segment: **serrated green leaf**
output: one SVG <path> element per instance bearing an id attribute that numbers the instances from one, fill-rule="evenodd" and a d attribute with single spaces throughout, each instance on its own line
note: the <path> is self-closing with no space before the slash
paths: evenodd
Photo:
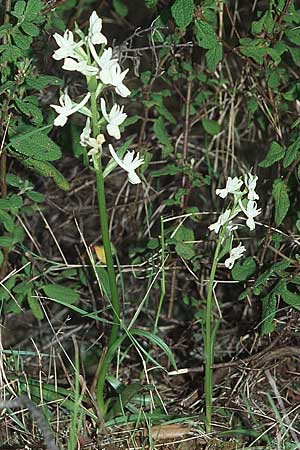
<path id="1" fill-rule="evenodd" d="M 37 129 L 36 129 L 28 133 L 15 137 L 11 139 L 10 144 L 17 152 L 28 157 L 36 159 L 40 161 L 51 161 L 59 159 L 61 156 L 61 152 L 59 147 L 48 136 Z"/>
<path id="2" fill-rule="evenodd" d="M 4 248 L 12 246 L 14 244 L 14 240 L 13 237 L 7 236 L 0 236 L 0 247 L 6 247 Z"/>
<path id="3" fill-rule="evenodd" d="M 60 188 L 66 191 L 69 189 L 69 183 L 63 175 L 50 163 L 46 161 L 41 161 L 30 158 L 25 159 L 21 159 L 20 162 L 24 165 L 34 170 L 43 176 L 52 178 L 56 185 Z"/>
<path id="4" fill-rule="evenodd" d="M 32 22 L 37 16 L 41 10 L 43 5 L 42 6 L 42 2 L 39 0 L 28 0 L 27 3 L 25 11 L 25 17 L 27 21 Z"/>
<path id="5" fill-rule="evenodd" d="M 9 214 L 5 211 L 1 209 L 0 210 L 0 222 L 3 223 L 4 226 L 7 232 L 13 232 L 14 226 L 14 222 L 10 214 Z"/>
<path id="6" fill-rule="evenodd" d="M 275 141 L 273 141 L 269 150 L 264 160 L 259 163 L 260 168 L 261 167 L 269 167 L 275 163 L 283 158 L 285 154 L 285 150 L 280 144 Z"/>
<path id="7" fill-rule="evenodd" d="M 276 299 L 276 295 L 272 293 L 268 293 L 265 297 L 262 298 L 262 314 L 261 335 L 263 336 L 271 333 L 274 331 L 275 327 L 274 318 L 275 320 L 277 302 Z"/>
<path id="8" fill-rule="evenodd" d="M 218 41 L 217 45 L 209 49 L 206 53 L 206 55 L 207 67 L 210 72 L 214 72 L 215 71 L 218 64 L 221 60 L 223 55 L 223 50 L 222 46 Z"/>
<path id="9" fill-rule="evenodd" d="M 22 0 L 18 0 L 20 1 L 17 1 L 12 12 L 13 15 L 18 18 L 22 16 L 24 13 L 25 8 L 26 4 L 26 2 Z"/>
<path id="10" fill-rule="evenodd" d="M 275 222 L 276 226 L 279 226 L 283 221 L 286 216 L 290 206 L 290 202 L 288 194 L 287 187 L 285 183 L 282 179 L 277 179 L 273 181 L 272 195 L 275 201 Z"/>
<path id="11" fill-rule="evenodd" d="M 43 121 L 43 116 L 41 110 L 34 104 L 30 102 L 25 99 L 20 100 L 22 99 L 15 98 L 15 102 L 19 110 L 20 111 L 32 120 L 36 125 L 40 125 Z"/>
<path id="12" fill-rule="evenodd" d="M 22 50 L 28 50 L 30 47 L 32 43 L 32 37 L 30 36 L 25 35 L 22 33 L 17 29 L 12 33 L 12 37 L 16 46 Z"/>
<path id="13" fill-rule="evenodd" d="M 298 137 L 287 149 L 285 156 L 283 160 L 283 167 L 286 168 L 296 160 L 298 156 L 298 153 L 300 149 L 300 138 Z"/>
<path id="14" fill-rule="evenodd" d="M 177 26 L 182 29 L 186 28 L 191 22 L 193 18 L 194 10 L 194 0 L 175 0 L 171 8 L 173 18 L 174 18 Z"/>
<path id="15" fill-rule="evenodd" d="M 21 25 L 22 30 L 27 34 L 30 36 L 35 37 L 39 35 L 39 29 L 37 26 L 30 22 L 26 21 L 24 21 Z"/>
<path id="16" fill-rule="evenodd" d="M 231 272 L 232 276 L 233 279 L 237 281 L 244 281 L 251 277 L 256 270 L 256 263 L 254 258 L 252 257 L 248 257 L 243 261 L 241 262 L 237 261 L 234 266 Z"/>
<path id="17" fill-rule="evenodd" d="M 167 133 L 164 122 L 162 117 L 158 117 L 158 118 L 154 120 L 154 124 L 153 129 L 154 133 L 163 147 L 162 156 L 164 157 L 170 155 L 173 151 L 173 147 L 171 143 L 170 139 Z"/>
<path id="18" fill-rule="evenodd" d="M 204 118 L 203 120 L 202 118 L 202 124 L 206 132 L 210 134 L 211 135 L 215 135 L 219 133 L 220 131 L 220 126 L 218 122 L 217 121 Z"/>
<path id="19" fill-rule="evenodd" d="M 0 199 L 0 209 L 11 209 L 15 208 L 18 209 L 22 207 L 23 203 L 22 198 L 19 196 L 15 194 L 12 195 L 8 197 L 10 198 L 2 199 Z"/>
<path id="20" fill-rule="evenodd" d="M 240 48 L 241 53 L 246 56 L 252 58 L 256 62 L 261 65 L 264 61 L 264 57 L 267 53 L 267 49 L 265 47 L 261 47 L 257 45 L 252 44 L 249 45 L 241 45 Z"/>
<path id="21" fill-rule="evenodd" d="M 52 298 L 61 302 L 66 305 L 72 305 L 78 303 L 78 302 L 80 298 L 80 294 L 73 289 L 68 287 L 63 286 L 56 284 L 48 284 L 41 286 L 41 288 L 47 297 Z"/>
<path id="22" fill-rule="evenodd" d="M 22 53 L 21 49 L 19 48 L 15 45 L 7 44 L 0 46 L 0 50 L 2 53 L 0 60 L 1 63 L 13 62 L 17 61 L 17 59 L 23 56 Z"/>
<path id="23" fill-rule="evenodd" d="M 290 291 L 287 286 L 286 283 L 284 283 L 281 288 L 279 292 L 284 302 L 293 307 L 297 309 L 300 309 L 300 295 L 299 293 L 297 294 Z"/>
<path id="24" fill-rule="evenodd" d="M 42 75 L 30 75 L 25 78 L 26 84 L 29 88 L 37 90 L 41 90 L 51 85 L 56 86 L 62 86 L 64 82 L 60 79 L 54 76 Z"/>
<path id="25" fill-rule="evenodd" d="M 211 49 L 217 46 L 218 45 L 218 41 L 217 36 L 213 28 L 207 22 L 200 20 L 196 20 L 195 23 L 195 32 L 198 43 L 201 48 L 207 49 Z"/>

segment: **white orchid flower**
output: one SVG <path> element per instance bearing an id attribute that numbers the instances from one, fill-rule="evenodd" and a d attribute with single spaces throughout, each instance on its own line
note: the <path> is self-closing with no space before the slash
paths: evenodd
<path id="1" fill-rule="evenodd" d="M 118 64 L 117 59 L 113 58 L 112 59 L 113 52 L 111 46 L 107 49 L 105 49 L 100 57 L 98 55 L 95 48 L 92 43 L 89 43 L 89 47 L 92 55 L 100 69 L 99 72 L 98 79 L 99 77 L 103 84 L 112 84 L 112 78 L 111 69 L 114 65 Z"/>
<path id="2" fill-rule="evenodd" d="M 53 58 L 57 60 L 61 60 L 66 58 L 69 57 L 77 58 L 76 51 L 76 49 L 82 46 L 83 42 L 83 41 L 77 42 L 79 43 L 74 42 L 74 37 L 72 31 L 68 30 L 66 30 L 63 36 L 57 33 L 55 33 L 53 37 L 56 41 L 56 42 L 59 47 L 59 49 L 55 50 L 54 55 L 53 53 Z"/>
<path id="3" fill-rule="evenodd" d="M 80 136 L 80 143 L 83 147 L 87 147 L 89 140 L 91 136 L 91 132 L 90 119 L 91 118 L 87 117 L 85 127 L 84 127 Z"/>
<path id="4" fill-rule="evenodd" d="M 233 267 L 236 261 L 237 260 L 241 258 L 246 250 L 246 249 L 243 245 L 242 247 L 242 243 L 239 243 L 239 245 L 231 250 L 230 252 L 229 259 L 228 257 L 225 261 L 225 267 L 229 268 L 230 269 Z"/>
<path id="5" fill-rule="evenodd" d="M 224 199 L 229 194 L 238 195 L 242 194 L 241 193 L 240 189 L 243 183 L 244 182 L 237 177 L 233 177 L 235 178 L 228 177 L 226 184 L 226 187 L 223 189 L 216 189 L 216 195 L 218 195 L 222 198 Z"/>
<path id="6" fill-rule="evenodd" d="M 98 17 L 96 11 L 93 11 L 93 12 L 90 17 L 89 22 L 88 42 L 90 42 L 94 45 L 101 44 L 107 44 L 107 40 L 105 36 L 101 33 L 102 27 L 102 19 Z"/>
<path id="7" fill-rule="evenodd" d="M 111 78 L 110 84 L 112 84 L 115 88 L 116 93 L 121 96 L 125 97 L 129 96 L 131 92 L 130 91 L 123 83 L 123 79 L 124 79 L 129 70 L 129 69 L 124 70 L 122 73 L 120 65 L 116 63 L 112 66 L 110 70 Z"/>
<path id="8" fill-rule="evenodd" d="M 246 209 L 244 207 L 241 200 L 239 202 L 240 207 L 247 217 L 246 225 L 248 226 L 251 231 L 255 229 L 255 225 L 254 218 L 258 216 L 261 212 L 261 209 L 257 209 L 257 203 L 254 201 L 249 199 Z"/>
<path id="9" fill-rule="evenodd" d="M 79 104 L 73 104 L 73 103 L 66 91 L 64 94 L 60 96 L 59 101 L 60 105 L 50 105 L 58 114 L 54 122 L 54 125 L 63 127 L 67 122 L 69 116 L 80 110 L 88 101 L 90 97 L 90 93 L 87 93 L 85 97 L 83 99 Z"/>
<path id="10" fill-rule="evenodd" d="M 128 173 L 128 178 L 130 183 L 135 184 L 141 183 L 141 179 L 139 177 L 136 173 L 135 170 L 143 164 L 144 160 L 145 159 L 140 159 L 139 154 L 138 152 L 135 158 L 134 157 L 134 151 L 130 152 L 131 151 L 128 151 L 123 159 L 120 159 L 116 152 L 111 144 L 109 144 L 109 149 L 112 156 L 116 163 Z"/>
<path id="11" fill-rule="evenodd" d="M 215 231 L 216 234 L 218 234 L 220 230 L 221 227 L 227 223 L 229 219 L 231 214 L 231 210 L 229 209 L 227 209 L 224 213 L 219 216 L 218 221 L 212 224 L 208 227 L 211 231 Z"/>
<path id="12" fill-rule="evenodd" d="M 123 106 L 121 107 L 116 104 L 114 104 L 109 114 L 107 113 L 105 100 L 102 97 L 100 101 L 101 106 L 101 110 L 103 115 L 105 119 L 108 123 L 106 127 L 109 135 L 116 138 L 116 139 L 120 139 L 121 136 L 119 126 L 123 123 L 127 116 L 127 114 L 122 112 L 124 108 Z"/>
<path id="13" fill-rule="evenodd" d="M 258 200 L 259 198 L 258 194 L 255 191 L 256 186 L 258 178 L 257 176 L 254 176 L 250 173 L 247 174 L 249 175 L 245 175 L 245 184 L 248 190 L 248 194 L 247 198 L 250 200 Z"/>
<path id="14" fill-rule="evenodd" d="M 99 134 L 96 138 L 89 138 L 86 144 L 92 148 L 87 152 L 88 156 L 90 156 L 97 155 L 95 154 L 101 153 L 103 143 L 105 142 L 105 138 L 103 134 Z"/>
<path id="15" fill-rule="evenodd" d="M 77 61 L 73 59 L 68 57 L 69 58 L 66 58 L 62 67 L 64 70 L 73 71 L 77 71 L 81 73 L 86 76 L 95 76 L 98 72 L 98 68 L 90 65 L 88 65 L 86 61 L 81 61 L 77 62 Z"/>

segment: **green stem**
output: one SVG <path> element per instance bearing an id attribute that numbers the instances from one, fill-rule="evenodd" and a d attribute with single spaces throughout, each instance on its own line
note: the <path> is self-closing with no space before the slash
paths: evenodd
<path id="1" fill-rule="evenodd" d="M 103 244 L 105 255 L 111 295 L 111 304 L 113 311 L 113 322 L 110 336 L 108 344 L 108 352 L 116 341 L 118 336 L 120 315 L 120 306 L 112 253 L 109 235 L 108 217 L 106 205 L 104 179 L 103 175 L 102 166 L 101 155 L 95 155 L 93 158 L 95 172 L 96 172 L 97 191 L 99 214 Z M 105 412 L 104 391 L 105 381 L 109 367 L 110 362 L 106 354 L 101 366 L 98 379 L 96 396 L 100 411 L 104 416 Z M 92 129 L 94 139 L 99 133 L 98 121 L 99 115 L 97 105 L 96 92 L 97 83 L 95 78 L 92 78 L 89 83 L 89 90 L 91 94 Z"/>
<path id="2" fill-rule="evenodd" d="M 211 430 L 212 408 L 212 376 L 213 372 L 212 368 L 214 352 L 213 346 L 212 333 L 212 319 L 213 297 L 213 289 L 215 280 L 215 276 L 218 262 L 218 258 L 226 229 L 224 226 L 221 233 L 220 233 L 216 249 L 214 255 L 214 257 L 210 274 L 208 289 L 205 316 L 205 339 L 204 343 L 205 355 L 205 384 L 204 388 L 205 394 L 206 427 L 206 431 L 209 433 Z"/>

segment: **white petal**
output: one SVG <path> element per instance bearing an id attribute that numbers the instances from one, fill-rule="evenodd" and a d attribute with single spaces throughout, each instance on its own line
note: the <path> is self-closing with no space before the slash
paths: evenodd
<path id="1" fill-rule="evenodd" d="M 121 168 L 122 168 L 126 171 L 128 171 L 126 166 L 123 162 L 119 157 L 115 151 L 112 145 L 110 143 L 109 145 L 109 149 L 111 154 L 113 158 Z"/>
<path id="2" fill-rule="evenodd" d="M 61 114 L 59 115 L 58 115 L 54 121 L 54 125 L 56 126 L 60 126 L 62 127 L 67 123 L 68 117 L 68 116 Z"/>
<path id="3" fill-rule="evenodd" d="M 109 135 L 116 138 L 116 139 L 120 139 L 121 136 L 120 131 L 118 126 L 113 124 L 108 124 L 107 127 L 107 131 Z"/>
<path id="4" fill-rule="evenodd" d="M 134 171 L 130 171 L 129 173 L 128 171 L 128 179 L 131 184 L 137 184 L 141 183 L 141 179 L 139 177 Z"/>
<path id="5" fill-rule="evenodd" d="M 123 97 L 128 97 L 131 93 L 131 92 L 125 85 L 121 83 L 122 84 L 118 84 L 115 88 L 116 93 Z"/>
<path id="6" fill-rule="evenodd" d="M 109 117 L 106 110 L 106 106 L 105 99 L 103 98 L 101 98 L 100 101 L 101 110 L 104 117 L 107 122 L 109 122 Z"/>

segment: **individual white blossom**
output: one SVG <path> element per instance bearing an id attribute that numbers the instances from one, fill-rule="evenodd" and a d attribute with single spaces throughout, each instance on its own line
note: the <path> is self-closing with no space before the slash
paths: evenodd
<path id="1" fill-rule="evenodd" d="M 56 41 L 56 42 L 59 47 L 59 49 L 55 50 L 54 55 L 53 53 L 53 58 L 57 60 L 61 60 L 66 58 L 68 57 L 77 58 L 76 49 L 82 46 L 83 42 L 82 41 L 78 42 L 79 43 L 74 42 L 74 37 L 72 31 L 68 30 L 66 30 L 63 36 L 57 33 L 55 33 L 53 37 Z"/>
<path id="2" fill-rule="evenodd" d="M 77 71 L 81 73 L 86 76 L 95 76 L 98 72 L 98 68 L 94 66 L 90 65 L 88 65 L 86 61 L 79 61 L 79 62 L 73 59 L 68 57 L 69 58 L 66 58 L 62 67 L 64 70 L 73 71 Z"/>
<path id="3" fill-rule="evenodd" d="M 259 198 L 258 194 L 255 191 L 256 186 L 258 178 L 257 176 L 254 176 L 250 173 L 249 173 L 245 175 L 245 184 L 248 190 L 248 193 L 247 198 L 250 200 L 258 200 Z"/>
<path id="4" fill-rule="evenodd" d="M 103 115 L 105 119 L 108 123 L 106 127 L 109 135 L 116 138 L 116 139 L 120 139 L 121 136 L 119 126 L 123 123 L 127 116 L 127 114 L 122 112 L 124 108 L 123 106 L 121 107 L 116 104 L 114 104 L 109 113 L 107 113 L 105 100 L 102 97 L 100 101 L 101 106 L 101 110 Z"/>
<path id="5" fill-rule="evenodd" d="M 87 147 L 89 140 L 91 136 L 91 132 L 90 119 L 91 118 L 87 117 L 85 127 L 84 127 L 80 136 L 80 143 L 83 147 Z"/>
<path id="6" fill-rule="evenodd" d="M 118 64 L 117 60 L 116 58 L 112 58 L 113 52 L 111 47 L 108 47 L 110 48 L 104 50 L 101 56 L 99 57 L 94 46 L 90 43 L 89 46 L 92 55 L 100 69 L 99 72 L 98 79 L 99 77 L 103 84 L 112 84 L 112 74 L 111 70 L 114 65 Z"/>
<path id="7" fill-rule="evenodd" d="M 247 217 L 246 224 L 249 228 L 251 231 L 255 229 L 255 225 L 254 218 L 258 216 L 261 212 L 261 211 L 262 210 L 257 208 L 257 204 L 255 201 L 251 200 L 248 201 L 246 208 L 243 205 L 241 199 L 239 202 L 240 207 Z"/>
<path id="8" fill-rule="evenodd" d="M 67 122 L 69 116 L 80 110 L 88 101 L 90 97 L 90 93 L 87 93 L 85 97 L 83 99 L 79 104 L 73 104 L 73 103 L 66 91 L 64 94 L 60 96 L 59 101 L 60 105 L 50 105 L 58 114 L 58 115 L 54 121 L 54 125 L 63 127 Z"/>
<path id="9" fill-rule="evenodd" d="M 110 84 L 112 84 L 115 88 L 116 93 L 122 97 L 126 97 L 130 95 L 130 91 L 123 83 L 123 81 L 125 77 L 129 70 L 130 69 L 126 69 L 126 70 L 122 72 L 119 64 L 115 64 L 111 67 L 110 71 L 111 75 L 111 79 Z"/>
<path id="10" fill-rule="evenodd" d="M 237 177 L 233 177 L 235 178 L 228 177 L 226 184 L 226 187 L 223 189 L 216 189 L 216 195 L 218 195 L 222 198 L 224 199 L 229 194 L 238 195 L 242 194 L 241 193 L 240 189 L 243 183 L 244 182 Z"/>
<path id="11" fill-rule="evenodd" d="M 105 36 L 101 33 L 102 27 L 102 19 L 98 17 L 98 16 L 95 10 L 93 12 L 90 17 L 89 22 L 89 30 L 87 40 L 94 45 L 101 44 L 107 44 L 107 40 Z"/>
<path id="12" fill-rule="evenodd" d="M 105 138 L 103 134 L 99 134 L 96 138 L 89 138 L 86 144 L 92 148 L 87 152 L 88 156 L 92 156 L 101 153 L 103 143 L 105 142 Z"/>
<path id="13" fill-rule="evenodd" d="M 135 184 L 141 183 L 141 179 L 139 177 L 136 173 L 135 170 L 143 164 L 144 160 L 145 159 L 140 159 L 139 154 L 138 152 L 135 158 L 134 155 L 134 151 L 128 151 L 123 159 L 120 159 L 116 152 L 111 144 L 109 144 L 109 149 L 112 156 L 116 163 L 128 173 L 128 178 L 130 183 Z"/>
<path id="14" fill-rule="evenodd" d="M 220 230 L 220 229 L 229 219 L 231 214 L 231 210 L 229 209 L 227 209 L 224 213 L 219 216 L 218 221 L 212 224 L 208 227 L 211 231 L 215 231 L 216 234 L 218 234 Z"/>
<path id="15" fill-rule="evenodd" d="M 243 243 L 239 243 L 239 245 L 231 250 L 230 252 L 229 259 L 228 257 L 225 261 L 225 267 L 229 268 L 230 270 L 234 265 L 236 260 L 237 260 L 242 257 L 246 249 L 242 244 Z"/>

